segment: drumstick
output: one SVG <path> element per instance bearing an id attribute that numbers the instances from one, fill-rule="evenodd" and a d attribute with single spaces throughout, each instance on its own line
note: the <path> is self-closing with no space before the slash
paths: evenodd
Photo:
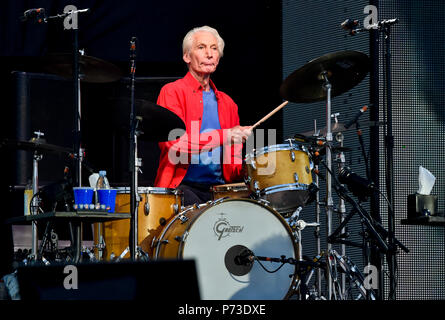
<path id="1" fill-rule="evenodd" d="M 289 101 L 285 101 L 277 107 L 264 117 L 252 126 L 251 130 L 252 130 L 263 122 L 267 120 L 269 118 L 274 114 L 280 110 L 286 105 L 287 105 Z"/>

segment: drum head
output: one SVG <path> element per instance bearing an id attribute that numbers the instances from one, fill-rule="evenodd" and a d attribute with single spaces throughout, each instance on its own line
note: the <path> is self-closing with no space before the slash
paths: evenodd
<path id="1" fill-rule="evenodd" d="M 184 259 L 195 259 L 200 289 L 201 298 L 207 300 L 249 299 L 268 300 L 286 298 L 289 293 L 295 273 L 295 266 L 286 264 L 275 273 L 267 273 L 256 260 L 251 267 L 242 272 L 243 267 L 232 261 L 228 261 L 229 267 L 225 259 L 234 260 L 232 253 L 234 248 L 246 247 L 258 256 L 277 257 L 283 256 L 296 258 L 296 246 L 289 228 L 283 218 L 272 209 L 252 200 L 242 199 L 229 199 L 208 207 L 196 217 L 187 231 L 187 235 L 184 241 L 182 253 Z M 280 267 L 282 263 L 260 261 L 267 270 L 272 271 Z M 241 267 L 241 276 L 239 271 Z"/>

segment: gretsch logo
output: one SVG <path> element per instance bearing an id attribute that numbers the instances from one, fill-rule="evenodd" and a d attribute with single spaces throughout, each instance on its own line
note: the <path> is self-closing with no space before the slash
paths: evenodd
<path id="1" fill-rule="evenodd" d="M 214 225 L 213 229 L 219 241 L 220 239 L 228 236 L 232 233 L 240 233 L 243 231 L 244 227 L 245 226 L 241 226 L 231 225 L 227 219 L 223 217 L 219 218 L 218 219 Z M 222 213 L 221 216 L 223 215 Z"/>

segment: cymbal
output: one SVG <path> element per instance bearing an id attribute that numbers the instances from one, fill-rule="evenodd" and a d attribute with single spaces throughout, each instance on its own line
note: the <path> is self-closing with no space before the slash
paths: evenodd
<path id="1" fill-rule="evenodd" d="M 79 55 L 79 76 L 81 81 L 91 83 L 105 83 L 119 80 L 122 76 L 122 71 L 116 66 L 109 62 L 91 56 Z M 73 75 L 73 54 L 52 54 L 44 57 L 43 70 L 49 73 L 58 75 L 64 78 L 72 79 Z"/>
<path id="2" fill-rule="evenodd" d="M 173 140 L 177 138 L 177 136 L 169 138 L 170 132 L 175 129 L 181 129 L 185 131 L 185 125 L 181 118 L 174 113 L 167 109 L 150 101 L 142 99 L 135 99 L 135 116 L 143 117 L 137 129 L 141 132 L 139 139 L 146 141 L 159 142 Z M 111 106 L 112 117 L 112 121 L 114 125 L 124 129 L 129 130 L 131 103 L 130 99 L 126 98 L 108 99 Z"/>
<path id="3" fill-rule="evenodd" d="M 305 132 L 296 135 L 307 137 L 313 137 L 316 135 L 320 137 L 326 137 L 327 130 L 327 126 L 322 128 L 315 131 L 314 130 Z M 350 130 L 356 130 L 356 127 L 353 125 L 348 128 L 346 128 L 344 124 L 337 122 L 338 123 L 333 123 L 331 126 L 331 132 L 334 133 L 342 132 Z M 384 122 L 374 121 L 362 121 L 364 122 L 359 122 L 360 127 L 370 127 L 379 126 L 384 124 Z"/>
<path id="4" fill-rule="evenodd" d="M 300 103 L 306 103 L 320 101 L 326 99 L 327 93 L 324 87 L 325 80 L 322 73 L 326 72 L 327 77 L 331 85 L 331 97 L 334 97 L 350 90 L 364 79 L 369 70 L 369 59 L 367 55 L 361 52 L 355 51 L 340 51 L 338 52 L 330 53 L 310 61 L 306 64 L 292 73 L 285 79 L 280 88 L 280 93 L 283 99 L 293 102 Z"/>
<path id="5" fill-rule="evenodd" d="M 46 143 L 41 141 L 24 141 L 8 139 L 3 139 L 0 144 L 1 147 L 6 147 L 23 150 L 28 151 L 33 151 L 31 152 L 37 151 L 41 153 L 62 154 L 68 154 L 72 153 L 72 149 L 67 148 L 51 144 Z"/>

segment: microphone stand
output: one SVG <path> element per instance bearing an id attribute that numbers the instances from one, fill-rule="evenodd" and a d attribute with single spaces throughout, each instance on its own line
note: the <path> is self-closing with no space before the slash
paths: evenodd
<path id="1" fill-rule="evenodd" d="M 74 116 L 74 141 L 73 145 L 74 153 L 78 155 L 75 159 L 76 163 L 76 176 L 74 180 L 74 185 L 82 186 L 82 179 L 81 179 L 83 151 L 81 147 L 81 105 L 80 84 L 79 59 L 79 47 L 78 24 L 77 13 L 85 13 L 89 11 L 89 9 L 75 10 L 71 10 L 62 14 L 58 14 L 55 16 L 45 16 L 45 12 L 44 8 L 41 12 L 45 18 L 37 20 L 39 23 L 43 22 L 47 24 L 49 20 L 58 19 L 64 19 L 70 15 L 76 15 L 76 23 L 72 23 L 69 27 L 73 29 L 73 92 L 74 96 L 73 100 Z M 76 223 L 76 231 L 78 235 L 75 246 L 76 248 L 76 253 L 74 261 L 76 263 L 81 260 L 81 243 L 78 242 L 82 240 L 82 223 Z M 33 234 L 34 235 L 38 232 L 34 229 Z M 65 25 L 64 29 L 69 29 Z"/>
<path id="2" fill-rule="evenodd" d="M 84 150 L 81 146 L 81 96 L 80 85 L 81 77 L 79 67 L 79 35 L 78 20 L 76 16 L 75 23 L 70 24 L 73 31 L 73 64 L 72 68 L 73 82 L 73 92 L 74 96 L 73 100 L 74 116 L 74 126 L 75 130 L 74 137 L 74 151 L 77 156 L 75 158 L 76 166 L 76 173 L 74 181 L 74 185 L 81 187 L 82 185 L 82 163 Z M 70 15 L 81 13 L 85 13 L 89 11 L 89 9 L 83 9 L 79 10 L 73 10 L 53 16 L 44 17 L 43 22 L 47 23 L 49 20 L 58 19 L 64 19 Z M 64 29 L 68 29 L 65 25 Z"/>
<path id="3" fill-rule="evenodd" d="M 392 247 L 394 245 L 395 233 L 395 216 L 394 205 L 395 201 L 394 186 L 394 160 L 393 162 L 394 137 L 392 131 L 392 96 L 391 73 L 391 61 L 390 38 L 390 24 L 385 24 L 383 30 L 385 38 L 386 83 L 387 94 L 386 98 L 387 108 L 386 130 L 385 145 L 387 150 L 386 163 L 386 185 L 389 203 L 388 208 L 388 220 L 389 242 Z M 389 255 L 388 260 L 390 280 L 390 287 L 389 298 L 396 300 L 396 257 L 395 252 Z"/>
<path id="4" fill-rule="evenodd" d="M 338 239 L 338 235 L 355 213 L 359 214 L 362 222 L 365 224 L 368 233 L 367 237 L 370 239 L 374 239 L 377 246 L 381 253 L 385 254 L 390 257 L 395 255 L 397 251 L 397 247 L 400 247 L 404 252 L 408 253 L 409 249 L 407 248 L 397 239 L 378 222 L 372 220 L 367 212 L 355 201 L 348 195 L 345 189 L 337 180 L 334 176 L 334 188 L 338 195 L 352 205 L 353 209 L 344 219 L 334 232 L 328 237 L 328 243 L 344 243 L 344 244 L 362 248 L 368 253 L 369 252 L 368 243 L 369 240 L 365 241 L 365 245 L 360 245 L 346 240 Z M 366 254 L 366 265 L 369 261 L 369 257 Z M 388 239 L 388 243 L 384 242 L 387 237 Z M 324 166 L 327 167 L 325 163 L 321 161 Z"/>
<path id="5" fill-rule="evenodd" d="M 137 252 L 138 238 L 138 217 L 137 212 L 140 201 L 138 191 L 138 173 L 140 165 L 140 162 L 137 156 L 137 138 L 139 134 L 138 129 L 137 131 L 139 121 L 143 118 L 135 116 L 135 96 L 134 98 L 135 89 L 136 53 L 136 38 L 132 37 L 130 44 L 130 59 L 131 65 L 130 69 L 131 79 L 131 100 L 130 123 L 130 155 L 129 170 L 131 175 L 130 194 L 130 211 L 131 217 L 130 235 L 130 254 L 133 261 L 137 260 L 138 256 Z"/>
<path id="6" fill-rule="evenodd" d="M 397 18 L 394 19 L 384 20 L 377 23 L 366 28 L 361 28 L 352 30 L 351 35 L 366 31 L 377 30 L 384 33 L 385 55 L 385 67 L 386 105 L 386 132 L 385 137 L 386 159 L 386 186 L 388 202 L 388 224 L 389 242 L 390 246 L 394 246 L 397 242 L 394 236 L 395 234 L 395 214 L 394 175 L 394 157 L 393 153 L 394 147 L 394 138 L 392 130 L 392 95 L 391 62 L 391 51 L 390 42 L 391 26 L 399 22 Z M 389 298 L 395 300 L 396 296 L 396 280 L 395 276 L 396 272 L 396 259 L 395 252 L 391 252 L 387 259 L 389 270 L 389 277 L 390 281 L 389 288 Z"/>

